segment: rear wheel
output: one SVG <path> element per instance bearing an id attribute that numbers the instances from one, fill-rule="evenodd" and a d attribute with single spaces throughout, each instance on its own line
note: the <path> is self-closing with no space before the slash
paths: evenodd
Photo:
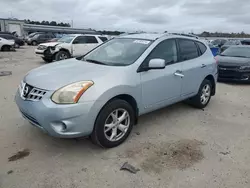
<path id="1" fill-rule="evenodd" d="M 70 54 L 68 52 L 64 51 L 59 51 L 55 56 L 55 60 L 58 61 L 70 58 Z"/>
<path id="2" fill-rule="evenodd" d="M 190 99 L 189 104 L 190 104 L 195 107 L 198 108 L 202 109 L 206 107 L 210 101 L 212 92 L 212 85 L 210 81 L 206 79 L 202 82 L 202 83 L 199 89 L 199 90 L 198 94 L 194 97 Z"/>
<path id="3" fill-rule="evenodd" d="M 115 147 L 119 145 L 125 141 L 129 135 L 132 129 L 135 122 L 135 114 L 133 109 L 131 105 L 125 101 L 123 100 L 117 99 L 110 102 L 102 109 L 97 118 L 93 132 L 91 136 L 91 138 L 94 143 L 106 148 L 110 148 Z"/>
<path id="4" fill-rule="evenodd" d="M 2 46 L 1 50 L 4 51 L 10 51 L 11 49 L 11 47 L 7 45 L 3 46 Z"/>
<path id="5" fill-rule="evenodd" d="M 48 58 L 42 57 L 42 58 L 46 63 L 50 63 L 54 60 L 52 58 Z"/>

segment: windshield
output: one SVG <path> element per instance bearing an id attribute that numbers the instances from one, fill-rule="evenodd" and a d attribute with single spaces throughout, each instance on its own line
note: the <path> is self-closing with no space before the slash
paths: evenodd
<path id="1" fill-rule="evenodd" d="M 76 37 L 74 36 L 73 36 L 67 35 L 69 36 L 65 36 L 59 39 L 58 42 L 69 43 Z"/>
<path id="2" fill-rule="evenodd" d="M 36 33 L 30 33 L 32 34 L 28 35 L 29 39 L 30 38 L 34 36 L 38 34 Z"/>
<path id="3" fill-rule="evenodd" d="M 151 40 L 136 39 L 122 38 L 117 38 L 111 40 L 97 48 L 93 51 L 86 55 L 84 58 L 85 61 L 94 62 L 98 62 L 101 64 L 109 65 L 114 66 L 124 66 L 129 65 L 135 62 L 141 55 L 149 46 L 152 42 Z"/>
<path id="4" fill-rule="evenodd" d="M 239 57 L 250 58 L 250 48 L 246 47 L 230 47 L 222 53 L 221 56 L 237 57 Z"/>

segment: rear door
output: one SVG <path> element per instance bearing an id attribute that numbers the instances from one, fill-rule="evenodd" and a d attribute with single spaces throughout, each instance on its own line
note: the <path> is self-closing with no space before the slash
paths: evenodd
<path id="1" fill-rule="evenodd" d="M 177 39 L 178 43 L 180 56 L 180 60 L 182 65 L 182 74 L 184 75 L 182 85 L 182 89 L 181 94 L 183 98 L 185 98 L 193 95 L 196 94 L 201 83 L 204 78 L 203 77 L 204 74 L 202 70 L 206 66 L 202 67 L 204 62 L 202 62 L 202 58 L 199 58 L 200 54 L 198 46 L 194 40 L 188 39 Z"/>
<path id="2" fill-rule="evenodd" d="M 80 56 L 85 54 L 94 48 L 99 45 L 99 43 L 95 36 L 87 36 L 83 35 L 85 36 L 80 36 L 76 37 L 72 44 L 73 54 L 73 56 Z"/>
<path id="3" fill-rule="evenodd" d="M 143 104 L 146 112 L 148 112 L 165 106 L 175 102 L 180 99 L 182 78 L 180 76 L 176 76 L 175 72 L 181 72 L 181 63 L 178 63 L 178 59 L 176 41 L 175 39 L 168 39 L 161 42 L 156 46 L 143 63 L 143 66 L 147 66 L 150 60 L 158 58 L 165 60 L 166 64 L 165 69 L 153 70 L 146 71 L 141 73 L 142 97 Z"/>

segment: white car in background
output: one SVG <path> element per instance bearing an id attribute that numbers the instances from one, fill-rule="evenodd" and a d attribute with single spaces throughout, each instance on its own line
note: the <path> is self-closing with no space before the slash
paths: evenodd
<path id="1" fill-rule="evenodd" d="M 104 42 L 109 39 L 106 36 L 98 35 L 76 34 L 70 34 L 72 35 L 67 35 L 63 37 L 56 42 L 43 43 L 39 45 L 35 51 L 36 54 L 40 55 L 45 62 L 48 62 L 57 61 L 70 58 L 84 55 L 91 50 Z"/>
<path id="2" fill-rule="evenodd" d="M 7 40 L 3 38 L 0 37 L 0 51 L 9 51 L 14 48 L 15 41 L 13 40 Z"/>

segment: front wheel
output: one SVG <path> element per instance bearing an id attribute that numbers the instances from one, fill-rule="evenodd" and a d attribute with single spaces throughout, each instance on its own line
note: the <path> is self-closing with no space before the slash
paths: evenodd
<path id="1" fill-rule="evenodd" d="M 206 79 L 202 82 L 202 83 L 199 89 L 199 91 L 197 95 L 195 97 L 191 98 L 189 103 L 193 106 L 197 108 L 202 109 L 206 107 L 210 101 L 211 97 L 212 89 L 212 85 L 210 81 Z"/>
<path id="2" fill-rule="evenodd" d="M 107 104 L 101 111 L 97 117 L 95 125 L 91 138 L 94 143 L 99 145 L 105 148 L 110 148 L 115 147 L 119 145 L 125 141 L 129 135 L 132 129 L 135 122 L 135 113 L 133 109 L 130 104 L 123 100 L 117 99 L 115 99 Z"/>
<path id="3" fill-rule="evenodd" d="M 32 41 L 31 45 L 32 44 L 34 46 L 36 46 L 38 44 L 37 41 Z"/>
<path id="4" fill-rule="evenodd" d="M 68 52 L 64 51 L 59 51 L 55 56 L 55 60 L 58 61 L 70 58 L 70 54 Z"/>

